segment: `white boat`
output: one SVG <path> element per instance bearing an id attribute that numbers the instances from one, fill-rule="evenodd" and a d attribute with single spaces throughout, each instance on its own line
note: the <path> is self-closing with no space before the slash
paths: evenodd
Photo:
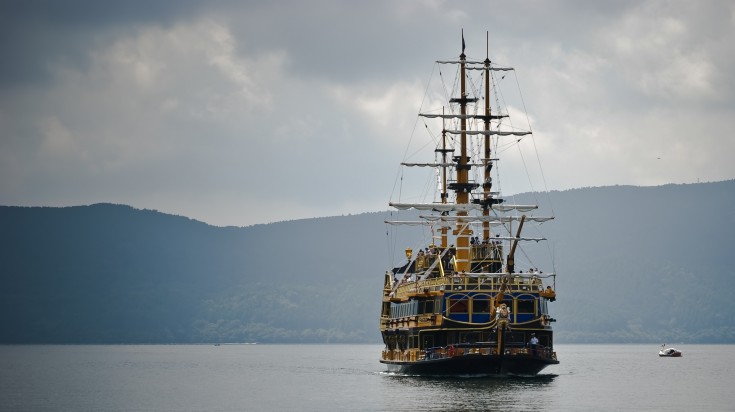
<path id="1" fill-rule="evenodd" d="M 660 351 L 659 352 L 659 356 L 662 357 L 681 357 L 682 355 L 681 351 L 677 350 L 677 349 L 672 347 L 666 348 L 666 344 L 663 344 Z"/>

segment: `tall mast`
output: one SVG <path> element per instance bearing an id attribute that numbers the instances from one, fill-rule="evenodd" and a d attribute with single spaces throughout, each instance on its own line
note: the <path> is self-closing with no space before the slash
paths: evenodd
<path id="1" fill-rule="evenodd" d="M 446 204 L 448 200 L 447 183 L 447 156 L 448 150 L 446 146 L 446 128 L 444 124 L 444 119 L 442 119 L 442 146 L 441 150 L 442 158 L 442 182 L 441 203 Z M 447 236 L 448 228 L 445 226 L 441 226 L 441 248 L 444 249 L 447 247 Z M 441 214 L 448 214 L 448 212 L 444 212 Z M 444 114 L 444 111 L 441 113 Z"/>
<path id="2" fill-rule="evenodd" d="M 489 201 L 491 196 L 492 179 L 491 174 L 492 165 L 491 156 L 490 136 L 489 133 L 484 136 L 484 175 L 483 190 L 485 202 L 483 204 L 483 216 L 489 216 L 489 212 L 491 205 Z M 491 109 L 490 104 L 490 72 L 489 47 L 489 32 L 486 32 L 486 58 L 484 62 L 485 88 L 485 105 L 484 130 L 490 132 Z M 490 225 L 488 221 L 483 221 L 483 239 L 490 239 Z"/>
<path id="3" fill-rule="evenodd" d="M 466 130 L 467 122 L 466 117 L 467 111 L 466 78 L 466 56 L 464 52 L 465 46 L 464 38 L 462 32 L 462 52 L 460 56 L 460 98 L 457 100 L 460 105 L 461 123 L 460 146 L 460 154 L 457 160 L 457 190 L 456 204 L 469 204 L 469 199 L 468 173 L 467 138 Z M 456 230 L 457 240 L 457 271 L 462 272 L 469 272 L 469 236 L 470 232 L 466 224 L 462 219 L 458 219 Z M 467 211 L 459 211 L 456 216 L 467 216 Z"/>

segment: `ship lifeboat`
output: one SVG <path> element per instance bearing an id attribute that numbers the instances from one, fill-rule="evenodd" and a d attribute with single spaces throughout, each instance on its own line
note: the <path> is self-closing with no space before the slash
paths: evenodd
<path id="1" fill-rule="evenodd" d="M 666 348 L 664 344 L 659 352 L 659 356 L 662 357 L 680 357 L 682 356 L 682 352 L 672 347 Z"/>

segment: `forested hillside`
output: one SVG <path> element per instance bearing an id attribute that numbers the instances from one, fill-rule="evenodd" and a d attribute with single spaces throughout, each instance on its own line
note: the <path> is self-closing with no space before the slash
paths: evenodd
<path id="1" fill-rule="evenodd" d="M 100 204 L 90 206 L 59 208 L 0 207 L 0 257 L 3 286 L 0 290 L 0 342 L 340 342 L 377 341 L 375 326 L 382 281 L 381 260 L 364 252 L 384 242 L 383 215 L 377 214 L 296 221 L 242 228 L 218 228 L 185 218 L 118 205 Z"/>
<path id="2" fill-rule="evenodd" d="M 74 208 L 0 206 L 0 343 L 174 343 L 197 342 L 378 342 L 377 321 L 384 270 L 390 268 L 392 251 L 411 244 L 397 244 L 384 224 L 388 212 L 293 221 L 239 228 L 218 228 L 186 218 L 121 205 L 99 204 Z M 541 264 L 557 273 L 558 300 L 551 305 L 559 342 L 735 342 L 735 323 L 729 315 L 735 310 L 735 293 L 728 283 L 735 278 L 735 269 L 730 259 L 735 239 L 735 181 L 683 185 L 589 188 L 544 194 L 545 215 L 553 210 L 557 220 L 541 225 L 554 259 Z M 529 255 L 548 247 L 540 244 L 529 248 Z"/>
<path id="3" fill-rule="evenodd" d="M 559 340 L 580 342 L 735 342 L 735 323 L 730 315 L 735 307 L 735 290 L 729 286 L 735 276 L 732 256 L 735 245 L 735 181 L 652 187 L 611 187 L 582 189 L 550 193 L 557 219 L 545 232 L 551 239 L 558 239 L 555 247 L 558 272 L 559 303 L 557 307 Z"/>

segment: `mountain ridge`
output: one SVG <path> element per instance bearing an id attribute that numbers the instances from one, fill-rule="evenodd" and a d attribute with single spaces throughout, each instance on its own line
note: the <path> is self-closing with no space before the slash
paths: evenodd
<path id="1" fill-rule="evenodd" d="M 185 343 L 208 342 L 380 342 L 377 327 L 383 274 L 402 253 L 403 240 L 409 246 L 416 236 L 394 241 L 382 221 L 392 218 L 390 212 L 373 212 L 354 215 L 292 220 L 241 227 L 217 227 L 187 217 L 105 203 L 86 206 L 46 207 L 0 206 L 0 338 L 0 343 Z M 538 213 L 555 212 L 556 221 L 542 226 L 554 249 L 554 261 L 541 261 L 543 267 L 554 267 L 559 298 L 551 307 L 558 342 L 735 342 L 735 324 L 730 320 L 735 294 L 726 286 L 735 273 L 729 254 L 735 239 L 735 180 L 692 184 L 653 186 L 607 186 L 515 195 L 519 200 L 548 196 Z"/>

